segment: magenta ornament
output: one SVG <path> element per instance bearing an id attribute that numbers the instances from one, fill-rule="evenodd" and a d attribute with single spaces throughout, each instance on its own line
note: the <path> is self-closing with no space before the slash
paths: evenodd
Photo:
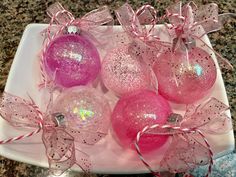
<path id="1" fill-rule="evenodd" d="M 187 53 L 179 51 L 173 52 L 168 51 L 160 55 L 154 64 L 153 69 L 157 78 L 158 82 L 158 89 L 160 94 L 168 100 L 181 104 L 188 104 L 193 103 L 197 101 L 207 95 L 214 84 L 216 80 L 217 72 L 215 64 L 211 56 L 204 50 L 195 46 L 194 48 L 190 49 Z"/>
<path id="2" fill-rule="evenodd" d="M 142 130 L 145 126 L 149 125 L 150 126 L 156 124 L 164 124 L 167 122 L 168 118 L 171 113 L 171 109 L 167 101 L 160 95 L 155 92 L 147 90 L 143 90 L 121 97 L 117 103 L 113 111 L 112 116 L 112 125 L 114 132 L 116 138 L 123 148 L 134 148 L 134 142 L 136 138 L 137 133 Z M 165 144 L 168 138 L 168 135 L 164 135 L 144 134 L 140 140 L 139 146 L 142 152 L 148 152 L 152 150 L 160 148 L 161 146 Z"/>
<path id="3" fill-rule="evenodd" d="M 49 77 L 53 79 L 56 85 L 68 88 L 69 87 L 81 85 L 85 85 L 94 80 L 97 76 L 99 72 L 101 67 L 99 54 L 95 46 L 85 37 L 81 35 L 75 34 L 66 34 L 58 37 L 51 41 L 45 52 L 44 59 L 45 69 Z"/>

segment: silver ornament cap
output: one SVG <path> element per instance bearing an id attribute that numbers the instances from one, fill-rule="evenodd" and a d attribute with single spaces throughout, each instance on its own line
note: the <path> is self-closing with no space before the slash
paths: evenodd
<path id="1" fill-rule="evenodd" d="M 57 124 L 55 125 L 59 127 L 60 126 L 65 126 L 66 122 L 65 121 L 65 116 L 61 113 L 55 113 L 53 114 L 54 122 Z"/>
<path id="2" fill-rule="evenodd" d="M 79 34 L 80 32 L 80 31 L 79 27 L 78 27 L 74 25 L 71 25 L 67 27 L 67 33 L 70 34 Z"/>

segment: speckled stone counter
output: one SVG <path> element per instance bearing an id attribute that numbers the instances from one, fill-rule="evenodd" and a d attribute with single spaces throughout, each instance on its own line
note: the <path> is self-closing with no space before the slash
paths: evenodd
<path id="1" fill-rule="evenodd" d="M 9 70 L 11 65 L 18 45 L 24 29 L 28 23 L 47 23 L 49 20 L 45 12 L 46 8 L 55 1 L 53 0 L 2 0 L 0 3 L 0 90 L 3 91 L 8 75 Z M 211 42 L 215 50 L 221 53 L 224 57 L 228 58 L 236 69 L 236 20 L 229 20 L 224 29 L 221 30 L 210 35 Z M 44 177 L 49 175 L 46 169 L 10 160 L 0 156 L 0 177 Z M 102 5 L 108 5 L 113 10 L 117 8 L 127 0 L 120 0 L 116 1 L 108 0 L 78 0 L 74 1 L 70 0 L 60 0 L 61 3 L 77 17 L 78 17 Z M 223 76 L 230 104 L 232 116 L 234 120 L 234 130 L 236 130 L 236 71 L 228 72 L 223 70 Z M 205 4 L 211 2 L 217 2 L 219 5 L 220 13 L 229 12 L 235 13 L 236 9 L 236 0 L 219 0 L 215 1 L 201 0 L 194 0 L 198 4 Z M 159 2 L 155 1 L 135 0 L 130 0 L 129 2 L 134 8 L 146 3 L 153 5 L 159 9 L 162 14 L 164 9 L 175 0 L 167 0 Z M 64 175 L 68 177 L 85 176 L 81 174 L 70 172 L 71 173 Z M 98 176 L 104 176 L 103 174 Z"/>

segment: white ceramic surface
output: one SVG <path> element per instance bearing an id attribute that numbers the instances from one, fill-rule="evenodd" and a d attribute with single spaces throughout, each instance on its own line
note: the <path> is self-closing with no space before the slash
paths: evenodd
<path id="1" fill-rule="evenodd" d="M 26 27 L 17 51 L 10 71 L 5 90 L 8 92 L 24 98 L 28 98 L 27 93 L 31 96 L 38 105 L 40 105 L 41 94 L 38 89 L 37 85 L 40 81 L 39 60 L 38 56 L 42 45 L 43 38 L 39 33 L 48 26 L 44 24 L 31 24 Z M 134 173 L 146 173 L 148 171 L 138 158 L 135 152 L 130 150 L 123 150 L 115 141 L 110 132 L 107 137 L 95 145 L 90 147 L 86 146 L 81 146 L 81 149 L 90 154 L 93 166 L 92 172 L 99 173 L 111 173 L 115 174 Z M 41 140 L 41 133 L 37 135 L 11 144 L 1 145 L 0 148 L 0 155 L 15 160 L 44 167 L 48 167 L 48 164 L 45 153 L 45 149 Z M 207 136 L 210 143 L 216 155 L 215 157 L 219 157 L 234 150 L 234 138 L 233 131 L 232 131 L 224 135 L 211 135 Z M 0 118 L 0 139 L 3 139 L 19 135 L 28 132 L 32 130 L 23 130 L 12 127 L 4 120 Z M 228 104 L 228 101 L 223 81 L 220 70 L 218 68 L 217 80 L 212 90 L 211 96 L 215 97 L 227 104 Z M 159 169 L 158 163 L 162 157 L 162 155 L 168 146 L 168 142 L 164 147 L 156 152 L 151 153 L 149 159 L 152 164 L 156 164 L 156 169 Z M 171 104 L 173 109 L 176 111 L 183 112 L 183 106 Z M 203 40 L 210 45 L 209 39 L 205 36 Z M 76 165 L 72 168 L 77 171 L 81 171 Z M 121 30 L 121 26 L 117 26 L 116 30 Z M 109 93 L 105 96 L 109 97 L 113 94 Z M 228 114 L 230 117 L 230 113 L 228 110 Z"/>

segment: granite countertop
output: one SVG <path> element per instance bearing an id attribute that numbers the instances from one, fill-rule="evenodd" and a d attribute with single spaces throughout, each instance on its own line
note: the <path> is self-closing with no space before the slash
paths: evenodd
<path id="1" fill-rule="evenodd" d="M 3 91 L 8 75 L 9 70 L 11 65 L 18 45 L 24 29 L 28 23 L 46 23 L 50 20 L 46 15 L 45 11 L 47 7 L 55 1 L 53 0 L 5 0 L 0 2 L 0 90 Z M 212 44 L 215 50 L 221 53 L 225 57 L 229 59 L 231 63 L 236 69 L 236 20 L 230 20 L 224 27 L 224 29 L 209 35 Z M 48 176 L 46 169 L 10 160 L 0 156 L 0 177 L 41 177 Z M 66 9 L 68 9 L 77 17 L 78 17 L 102 5 L 108 5 L 113 10 L 117 8 L 127 0 L 120 0 L 116 1 L 108 0 L 79 0 L 75 1 L 65 0 L 60 0 Z M 230 104 L 232 117 L 234 121 L 234 130 L 236 130 L 236 71 L 228 72 L 223 69 L 223 76 Z M 129 0 L 129 2 L 134 8 L 146 3 L 159 7 L 160 13 L 163 13 L 163 9 L 167 7 L 167 6 L 174 1 L 168 0 L 158 2 L 155 0 L 151 1 L 139 0 Z M 231 12 L 236 13 L 236 0 L 217 0 L 220 9 L 220 13 Z M 203 0 L 194 0 L 198 4 L 205 4 L 213 1 Z M 83 174 L 78 174 L 71 172 L 66 176 L 83 176 Z M 91 176 L 97 176 L 96 174 Z"/>

